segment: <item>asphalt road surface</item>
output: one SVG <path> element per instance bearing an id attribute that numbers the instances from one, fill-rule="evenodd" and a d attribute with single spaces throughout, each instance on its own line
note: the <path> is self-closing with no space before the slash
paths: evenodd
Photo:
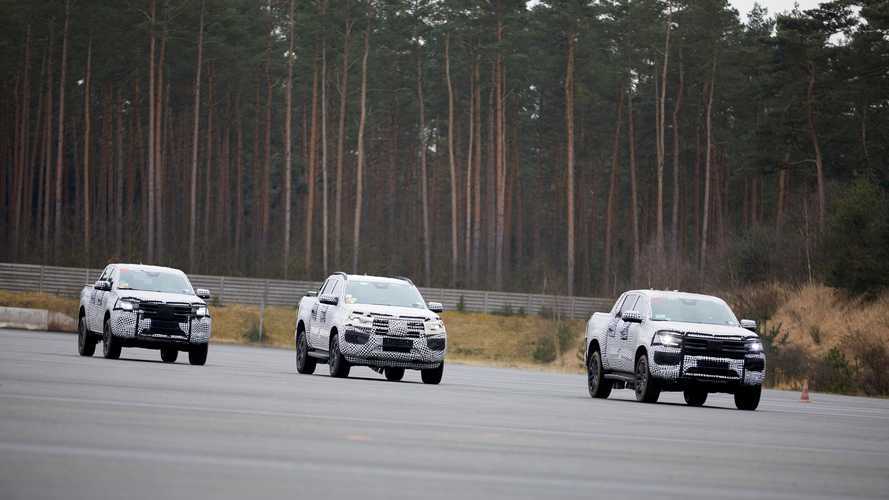
<path id="1" fill-rule="evenodd" d="M 679 394 L 665 394 L 658 405 L 636 403 L 630 390 L 615 391 L 608 401 L 589 399 L 583 376 L 454 365 L 447 365 L 442 386 L 422 385 L 417 372 L 409 372 L 404 383 L 392 383 L 367 368 L 354 368 L 350 379 L 331 379 L 322 364 L 313 377 L 295 373 L 293 351 L 212 344 L 206 367 L 189 366 L 183 353 L 175 365 L 160 364 L 158 351 L 125 349 L 121 360 L 76 357 L 74 335 L 0 330 L 0 499 L 133 499 L 321 498 L 342 499 L 645 498 L 889 498 L 889 401 L 814 394 L 814 403 L 801 405 L 798 393 L 766 391 L 759 412 L 736 411 L 730 396 L 712 395 L 705 408 L 685 407 Z"/>

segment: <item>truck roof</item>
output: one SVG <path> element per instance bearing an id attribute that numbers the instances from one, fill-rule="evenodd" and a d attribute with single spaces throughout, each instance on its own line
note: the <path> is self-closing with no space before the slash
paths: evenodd
<path id="1" fill-rule="evenodd" d="M 357 280 L 377 282 L 396 283 L 406 283 L 413 284 L 409 279 L 400 277 L 390 277 L 367 275 L 363 275 L 340 273 L 335 274 L 345 275 L 347 279 L 351 280 L 353 279 Z"/>
<path id="2" fill-rule="evenodd" d="M 111 265 L 118 267 L 124 267 L 132 269 L 150 271 L 169 271 L 176 272 L 185 274 L 179 269 L 175 268 L 160 266 L 148 265 L 142 264 L 120 263 L 112 263 Z"/>
<path id="3" fill-rule="evenodd" d="M 630 290 L 626 293 L 637 293 L 652 297 L 676 297 L 692 299 L 714 299 L 722 301 L 724 300 L 716 296 L 696 293 L 671 290 L 638 289 L 640 290 Z"/>

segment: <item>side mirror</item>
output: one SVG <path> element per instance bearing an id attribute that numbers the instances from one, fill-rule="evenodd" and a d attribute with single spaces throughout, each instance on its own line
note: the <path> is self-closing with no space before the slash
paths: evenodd
<path id="1" fill-rule="evenodd" d="M 313 290 L 309 290 L 305 292 L 304 296 L 309 297 L 316 297 L 318 294 L 318 292 Z"/>
<path id="2" fill-rule="evenodd" d="M 633 310 L 623 312 L 622 316 L 622 320 L 629 323 L 642 323 L 643 319 L 640 312 Z"/>
<path id="3" fill-rule="evenodd" d="M 740 322 L 741 327 L 750 331 L 755 332 L 757 331 L 757 325 L 756 321 L 747 319 L 742 319 Z"/>
<path id="4" fill-rule="evenodd" d="M 429 310 L 436 313 L 440 313 L 444 311 L 444 307 L 442 303 L 436 302 L 429 302 L 427 305 Z"/>
<path id="5" fill-rule="evenodd" d="M 333 295 L 329 295 L 325 294 L 326 295 L 321 295 L 319 299 L 320 303 L 334 306 L 338 305 L 339 300 L 337 296 Z"/>
<path id="6" fill-rule="evenodd" d="M 211 294 L 209 290 L 200 288 L 199 287 L 196 291 L 196 295 L 200 298 L 205 300 L 209 300 L 211 298 Z"/>
<path id="7" fill-rule="evenodd" d="M 112 286 L 111 282 L 106 280 L 97 280 L 94 285 L 94 289 L 101 291 L 110 291 Z"/>

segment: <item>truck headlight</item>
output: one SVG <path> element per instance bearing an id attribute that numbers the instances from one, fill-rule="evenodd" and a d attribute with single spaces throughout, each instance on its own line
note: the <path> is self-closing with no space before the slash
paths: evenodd
<path id="1" fill-rule="evenodd" d="M 655 334 L 652 341 L 652 345 L 661 345 L 667 347 L 679 347 L 682 343 L 682 334 L 674 331 L 660 331 Z"/>
<path id="2" fill-rule="evenodd" d="M 428 336 L 438 335 L 446 333 L 446 330 L 443 321 L 439 319 L 434 320 L 429 320 L 424 323 L 425 329 L 425 334 Z"/>
<path id="3" fill-rule="evenodd" d="M 208 308 L 205 306 L 199 306 L 195 311 L 195 316 L 200 317 L 204 317 L 209 316 Z"/>
<path id="4" fill-rule="evenodd" d="M 748 352 L 755 353 L 761 353 L 763 350 L 763 346 L 760 340 L 750 340 L 747 344 L 747 348 Z"/>
<path id="5" fill-rule="evenodd" d="M 135 305 L 132 301 L 124 300 L 119 299 L 116 304 L 115 307 L 116 310 L 128 311 L 132 311 L 135 309 Z"/>
<path id="6" fill-rule="evenodd" d="M 347 320 L 347 324 L 357 327 L 371 327 L 374 319 L 370 316 L 359 312 L 351 312 Z"/>

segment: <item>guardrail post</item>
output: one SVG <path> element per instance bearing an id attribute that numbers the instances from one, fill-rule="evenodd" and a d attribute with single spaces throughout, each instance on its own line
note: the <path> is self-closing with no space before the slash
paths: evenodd
<path id="1" fill-rule="evenodd" d="M 529 292 L 527 295 L 526 293 L 526 314 L 534 314 L 531 310 L 532 300 L 532 296 Z"/>
<path id="2" fill-rule="evenodd" d="M 484 292 L 483 301 L 483 313 L 487 314 L 488 312 L 488 292 L 486 291 Z"/>
<path id="3" fill-rule="evenodd" d="M 576 301 L 576 297 L 572 295 L 571 300 L 571 319 L 575 319 L 576 317 L 575 309 Z"/>
<path id="4" fill-rule="evenodd" d="M 45 266 L 41 265 L 40 272 L 39 287 L 38 289 L 41 294 L 43 292 L 44 278 L 44 274 Z"/>
<path id="5" fill-rule="evenodd" d="M 219 302 L 220 304 L 224 304 L 225 282 L 225 277 L 223 276 L 221 277 L 220 278 L 220 285 Z"/>

